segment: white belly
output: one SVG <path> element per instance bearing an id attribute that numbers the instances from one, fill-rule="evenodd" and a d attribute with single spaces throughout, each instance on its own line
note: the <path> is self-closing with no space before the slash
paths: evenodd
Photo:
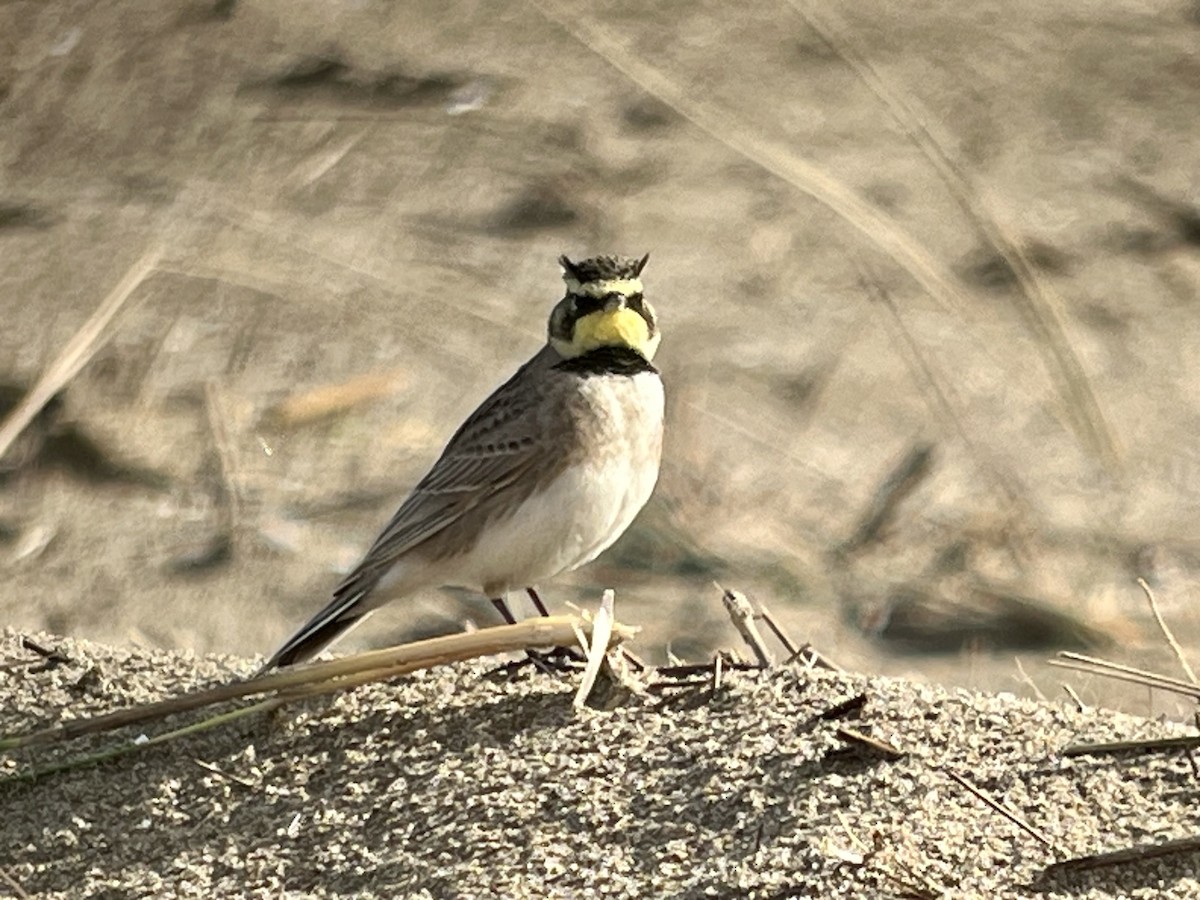
<path id="1" fill-rule="evenodd" d="M 658 476 L 664 403 L 661 381 L 653 374 L 634 376 L 638 403 L 625 405 L 606 402 L 600 377 L 585 383 L 598 414 L 607 420 L 607 431 L 614 436 L 600 452 L 564 471 L 547 489 L 524 502 L 511 516 L 494 522 L 469 552 L 445 566 L 446 583 L 484 590 L 490 594 L 524 588 L 591 561 L 620 537 L 650 497 Z"/>

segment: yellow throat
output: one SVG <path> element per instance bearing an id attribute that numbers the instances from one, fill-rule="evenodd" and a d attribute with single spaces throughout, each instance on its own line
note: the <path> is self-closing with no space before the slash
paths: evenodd
<path id="1" fill-rule="evenodd" d="M 652 359 L 659 343 L 659 334 L 651 338 L 649 327 L 643 316 L 631 309 L 621 307 L 611 310 L 600 310 L 587 314 L 575 322 L 572 340 L 567 346 L 555 346 L 564 357 L 581 355 L 602 347 L 625 347 L 638 351 L 648 360 Z"/>

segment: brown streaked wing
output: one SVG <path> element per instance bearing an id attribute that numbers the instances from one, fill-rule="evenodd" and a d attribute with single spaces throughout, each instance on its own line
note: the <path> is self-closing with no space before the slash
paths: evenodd
<path id="1" fill-rule="evenodd" d="M 549 456 L 565 462 L 570 450 L 562 442 L 571 440 L 570 415 L 565 403 L 548 402 L 550 395 L 565 386 L 566 379 L 547 375 L 545 370 L 554 360 L 543 360 L 538 354 L 488 397 L 455 433 L 432 468 L 407 497 L 358 566 L 335 590 L 335 597 L 351 591 L 370 590 L 398 558 L 482 507 L 516 507 L 547 479 L 557 473 L 557 467 L 546 465 Z M 478 515 L 481 528 L 492 516 Z M 458 533 L 456 539 L 473 539 L 475 535 Z M 547 453 L 557 445 L 558 453 Z"/>

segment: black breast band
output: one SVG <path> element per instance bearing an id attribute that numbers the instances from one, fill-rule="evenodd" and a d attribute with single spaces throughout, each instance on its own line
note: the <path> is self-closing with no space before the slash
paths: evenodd
<path id="1" fill-rule="evenodd" d="M 584 376 L 612 374 L 633 376 L 642 373 L 656 373 L 658 372 L 642 354 L 628 347 L 606 347 L 596 348 L 580 356 L 568 359 L 556 364 L 555 368 Z"/>

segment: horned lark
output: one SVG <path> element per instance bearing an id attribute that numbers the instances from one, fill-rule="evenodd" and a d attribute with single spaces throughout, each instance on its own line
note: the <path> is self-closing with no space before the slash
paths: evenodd
<path id="1" fill-rule="evenodd" d="M 510 623 L 506 595 L 591 561 L 623 533 L 647 501 L 658 478 L 665 399 L 659 374 L 651 363 L 661 337 L 653 308 L 644 298 L 640 276 L 649 256 L 637 259 L 603 256 L 576 262 L 560 257 L 567 291 L 549 315 L 548 343 L 476 409 L 450 440 L 435 464 L 409 495 L 355 569 L 334 590 L 332 600 L 271 657 L 263 671 L 310 659 L 380 605 L 430 587 L 448 585 L 481 589 Z"/>

